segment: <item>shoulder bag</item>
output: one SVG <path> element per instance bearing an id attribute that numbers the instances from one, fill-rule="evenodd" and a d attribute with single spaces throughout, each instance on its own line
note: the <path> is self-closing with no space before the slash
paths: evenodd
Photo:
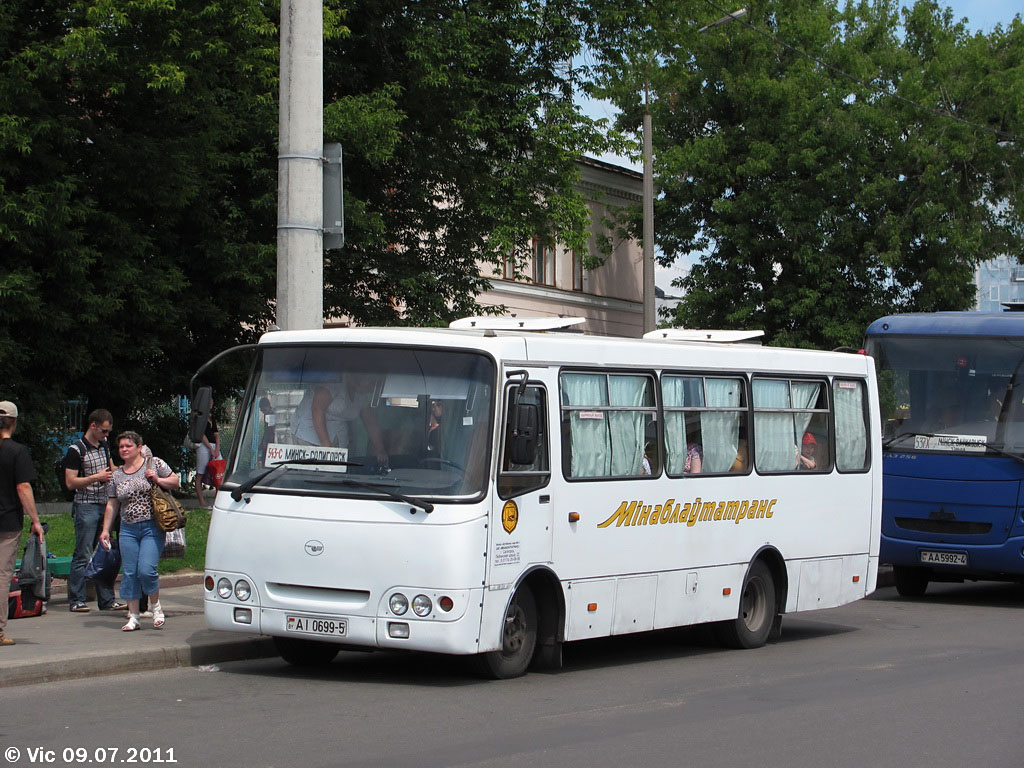
<path id="1" fill-rule="evenodd" d="M 176 498 L 169 492 L 161 488 L 153 481 L 151 487 L 150 492 L 153 508 L 153 518 L 160 530 L 166 532 L 186 527 L 186 512 Z M 153 459 L 147 459 L 147 468 L 151 467 Z"/>

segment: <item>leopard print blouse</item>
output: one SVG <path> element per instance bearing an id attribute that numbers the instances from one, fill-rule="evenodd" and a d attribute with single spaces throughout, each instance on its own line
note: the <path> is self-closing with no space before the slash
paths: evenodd
<path id="1" fill-rule="evenodd" d="M 137 523 L 152 519 L 153 509 L 150 493 L 151 484 L 145 475 L 146 462 L 133 473 L 125 472 L 123 466 L 116 469 L 109 487 L 108 497 L 117 498 L 120 504 L 120 515 L 123 523 Z M 172 470 L 161 458 L 153 457 L 153 467 L 159 477 L 163 478 L 172 474 Z"/>

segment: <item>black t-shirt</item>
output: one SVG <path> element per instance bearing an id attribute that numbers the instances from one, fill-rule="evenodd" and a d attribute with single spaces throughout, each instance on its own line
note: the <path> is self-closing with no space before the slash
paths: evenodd
<path id="1" fill-rule="evenodd" d="M 22 531 L 24 514 L 16 489 L 17 484 L 35 481 L 36 473 L 28 449 L 24 446 L 8 438 L 0 441 L 0 532 Z"/>
<path id="2" fill-rule="evenodd" d="M 205 432 L 205 436 L 212 446 L 216 444 L 216 436 L 218 431 L 218 427 L 212 413 L 208 419 L 208 420 Z"/>

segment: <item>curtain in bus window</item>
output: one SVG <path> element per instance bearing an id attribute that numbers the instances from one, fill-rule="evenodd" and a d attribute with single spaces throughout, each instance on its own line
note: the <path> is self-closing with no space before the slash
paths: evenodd
<path id="1" fill-rule="evenodd" d="M 612 411 L 608 413 L 611 442 L 611 456 L 610 475 L 615 476 L 641 475 L 643 470 L 644 442 L 644 413 L 639 411 Z M 613 375 L 608 377 L 609 399 L 612 406 L 639 408 L 645 404 L 649 381 L 646 377 Z"/>
<path id="2" fill-rule="evenodd" d="M 793 408 L 809 409 L 814 408 L 819 396 L 821 385 L 816 382 L 808 382 L 792 381 Z M 794 417 L 794 436 L 796 445 L 800 446 L 804 434 L 814 414 L 808 413 L 796 413 Z"/>
<path id="3" fill-rule="evenodd" d="M 851 471 L 865 469 L 867 456 L 867 431 L 864 410 L 863 386 L 860 382 L 842 381 L 835 381 L 833 385 L 836 433 L 836 465 L 840 470 Z"/>
<path id="4" fill-rule="evenodd" d="M 757 468 L 762 471 L 787 471 L 795 469 L 797 444 L 794 436 L 793 417 L 791 413 L 757 413 L 757 408 L 790 408 L 789 381 L 784 380 L 754 379 L 753 392 L 755 411 L 755 459 Z"/>
<path id="5" fill-rule="evenodd" d="M 665 411 L 666 467 L 669 474 L 679 475 L 684 471 L 687 449 L 685 420 L 686 414 L 680 411 Z M 665 376 L 662 380 L 663 403 L 666 408 L 679 407 L 698 407 L 704 404 L 701 378 L 691 377 Z"/>
<path id="6" fill-rule="evenodd" d="M 574 410 L 569 412 L 571 456 L 570 477 L 600 477 L 610 475 L 610 444 L 606 411 L 584 411 Z M 605 386 L 605 376 L 590 374 L 563 374 L 562 379 L 562 401 L 564 405 L 581 406 L 605 406 L 608 402 Z"/>
<path id="7" fill-rule="evenodd" d="M 701 417 L 701 428 L 703 443 L 703 471 L 709 473 L 726 472 L 730 470 L 738 454 L 739 444 L 739 432 L 741 415 L 737 412 L 702 412 Z M 711 408 L 737 408 L 741 405 L 742 385 L 740 379 L 723 379 L 707 378 L 705 382 L 707 393 L 707 405 Z"/>

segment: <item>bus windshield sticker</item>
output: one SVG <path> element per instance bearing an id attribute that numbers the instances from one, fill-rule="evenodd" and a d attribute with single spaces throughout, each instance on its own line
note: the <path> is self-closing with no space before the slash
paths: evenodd
<path id="1" fill-rule="evenodd" d="M 955 452 L 971 452 L 984 453 L 986 449 L 986 438 L 981 435 L 965 435 L 943 434 L 926 435 L 918 434 L 915 438 L 915 450 L 937 450 Z"/>
<path id="2" fill-rule="evenodd" d="M 275 443 L 270 443 L 266 449 L 265 464 L 269 466 L 284 461 L 292 461 L 302 459 L 309 459 L 325 461 L 348 461 L 348 448 L 343 448 Z M 329 464 L 322 466 L 315 466 L 314 471 L 346 472 L 348 467 Z"/>

